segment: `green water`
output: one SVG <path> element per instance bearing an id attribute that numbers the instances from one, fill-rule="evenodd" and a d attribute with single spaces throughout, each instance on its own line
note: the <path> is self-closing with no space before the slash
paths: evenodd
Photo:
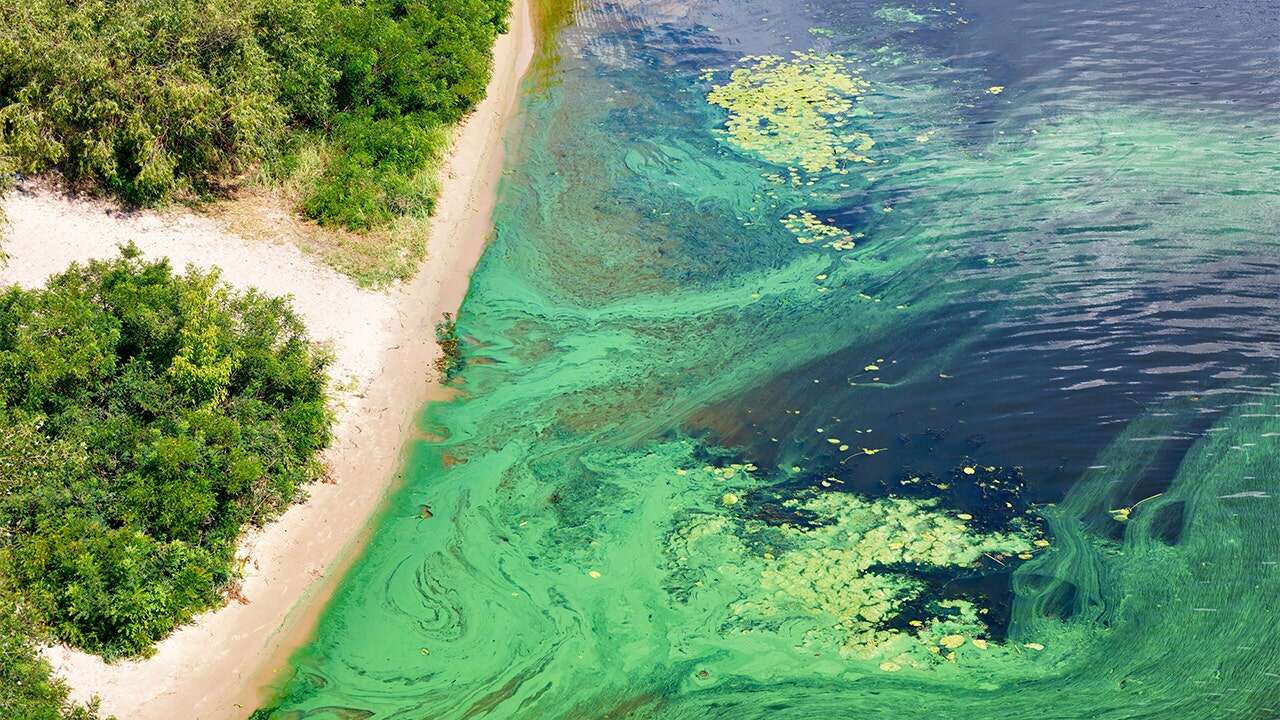
<path id="1" fill-rule="evenodd" d="M 1280 586 L 1280 518 L 1271 499 L 1280 471 L 1275 325 L 1280 153 L 1265 114 L 1117 96 L 1039 77 L 1040 96 L 941 55 L 965 11 L 822 8 L 707 3 L 689 11 L 588 5 L 561 38 L 559 77 L 529 95 L 496 215 L 497 237 L 477 269 L 460 320 L 467 357 L 462 400 L 429 409 L 427 424 L 446 439 L 415 448 L 405 488 L 397 494 L 266 716 L 278 718 L 881 718 L 1265 718 L 1280 712 L 1280 652 L 1270 610 Z"/>

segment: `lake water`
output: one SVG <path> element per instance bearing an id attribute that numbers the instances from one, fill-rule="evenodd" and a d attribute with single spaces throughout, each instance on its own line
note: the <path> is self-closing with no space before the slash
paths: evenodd
<path id="1" fill-rule="evenodd" d="M 732 0 L 587 2 L 556 37 L 558 60 L 531 82 L 496 216 L 497 229 L 459 318 L 467 354 L 460 401 L 431 408 L 428 422 L 445 439 L 416 448 L 406 480 L 266 715 L 275 718 L 734 718 L 1272 718 L 1280 716 L 1280 646 L 1274 608 L 1280 587 L 1280 137 L 1280 6 L 1255 2 L 981 0 L 930 4 Z"/>

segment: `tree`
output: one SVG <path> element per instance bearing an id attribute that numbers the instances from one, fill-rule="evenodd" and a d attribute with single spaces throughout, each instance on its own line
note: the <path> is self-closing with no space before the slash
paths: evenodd
<path id="1" fill-rule="evenodd" d="M 36 619 L 60 640 L 111 657 L 147 653 L 154 642 L 197 613 L 222 602 L 222 591 L 236 576 L 233 560 L 237 540 L 246 524 L 262 524 L 282 510 L 322 471 L 318 455 L 327 444 L 332 418 L 326 404 L 326 354 L 316 349 L 286 301 L 229 289 L 214 272 L 173 274 L 166 262 L 145 262 L 131 245 L 116 259 L 72 266 L 39 290 L 11 290 L 0 298 L 0 569 Z"/>

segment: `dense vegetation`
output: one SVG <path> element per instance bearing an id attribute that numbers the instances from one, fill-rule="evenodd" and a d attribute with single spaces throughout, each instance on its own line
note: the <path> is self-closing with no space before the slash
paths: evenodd
<path id="1" fill-rule="evenodd" d="M 0 588 L 0 718 L 7 720 L 97 720 L 96 705 L 79 706 L 68 701 L 68 690 L 62 682 L 52 676 L 50 666 L 38 654 L 32 634 L 32 623 L 19 602 Z"/>
<path id="2" fill-rule="evenodd" d="M 200 611 L 218 604 L 237 574 L 233 552 L 244 525 L 263 523 L 295 499 L 300 487 L 322 472 L 317 453 L 327 444 L 331 420 L 325 393 L 327 355 L 312 347 L 299 320 L 284 300 L 231 291 L 212 273 L 173 274 L 166 262 L 146 262 L 128 247 L 118 259 L 73 266 L 38 290 L 12 289 L 0 296 L 0 579 L 13 586 L 35 623 L 61 640 L 110 658 L 147 652 L 153 642 Z"/>
<path id="3" fill-rule="evenodd" d="M 301 147 L 319 148 L 317 166 L 309 168 L 297 199 L 305 214 L 326 224 L 362 231 L 383 226 L 399 215 L 428 213 L 434 204 L 436 171 L 449 134 L 444 130 L 482 98 L 490 72 L 490 51 L 496 33 L 504 29 L 510 0 L 0 0 L 0 173 L 36 173 L 55 168 L 75 185 L 106 190 L 136 204 L 158 203 L 177 195 L 206 194 L 264 160 L 289 173 Z"/>

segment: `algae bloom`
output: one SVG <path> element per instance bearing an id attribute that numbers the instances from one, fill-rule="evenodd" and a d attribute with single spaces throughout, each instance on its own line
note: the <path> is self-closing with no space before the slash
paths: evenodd
<path id="1" fill-rule="evenodd" d="M 874 13 L 875 17 L 885 22 L 903 24 L 918 24 L 926 22 L 925 16 L 907 7 L 892 7 L 888 6 L 877 9 Z"/>
<path id="2" fill-rule="evenodd" d="M 1008 556 L 1028 553 L 1033 547 L 1035 528 L 1016 524 L 1003 532 L 980 532 L 930 499 L 866 498 L 841 492 L 782 501 L 783 509 L 812 519 L 810 524 L 790 523 L 778 525 L 730 511 L 694 515 L 672 532 L 667 548 L 672 561 L 672 587 L 690 591 L 701 583 L 714 584 L 729 601 L 721 626 L 731 633 L 771 633 L 783 635 L 808 650 L 854 660 L 885 660 L 896 667 L 929 668 L 973 638 L 975 650 L 989 647 L 983 609 L 963 598 L 944 598 L 918 604 L 926 585 L 912 574 L 917 570 L 959 568 L 974 564 L 985 555 Z"/>
<path id="3" fill-rule="evenodd" d="M 745 59 L 746 65 L 733 70 L 725 84 L 715 86 L 707 97 L 709 103 L 725 109 L 730 114 L 724 126 L 729 142 L 738 149 L 755 154 L 769 162 L 790 167 L 797 166 L 809 173 L 846 172 L 849 163 L 874 163 L 866 154 L 874 145 L 874 140 L 866 133 L 849 127 L 850 118 L 858 116 L 858 101 L 870 88 L 870 84 L 859 76 L 848 60 L 838 55 L 797 52 L 789 59 L 774 54 Z"/>

